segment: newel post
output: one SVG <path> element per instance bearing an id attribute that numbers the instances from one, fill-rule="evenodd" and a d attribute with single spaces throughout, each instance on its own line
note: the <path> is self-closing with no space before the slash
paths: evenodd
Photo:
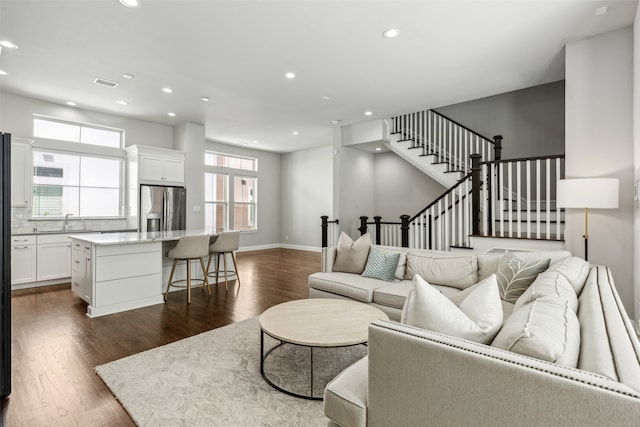
<path id="1" fill-rule="evenodd" d="M 472 154 L 471 156 L 472 167 L 471 171 L 472 189 L 472 235 L 479 235 L 480 223 L 480 198 L 481 176 L 481 171 L 480 162 L 481 156 L 478 154 Z"/>
<path id="2" fill-rule="evenodd" d="M 376 245 L 380 245 L 381 227 L 381 216 L 374 216 L 375 228 L 375 243 Z"/>
<path id="3" fill-rule="evenodd" d="M 322 246 L 320 247 L 324 248 L 328 246 L 328 217 L 327 215 L 323 215 L 322 217 L 321 215 L 321 226 Z"/>
<path id="4" fill-rule="evenodd" d="M 495 136 L 494 137 L 494 160 L 501 160 L 502 142 L 503 138 L 501 135 L 497 135 Z"/>
<path id="5" fill-rule="evenodd" d="M 366 232 L 367 234 L 367 223 L 368 217 L 366 216 L 360 216 L 360 227 L 357 229 L 360 231 L 361 235 L 364 235 Z"/>
<path id="6" fill-rule="evenodd" d="M 410 216 L 405 214 L 400 216 L 401 222 L 401 246 L 404 247 L 409 247 L 409 222 Z"/>

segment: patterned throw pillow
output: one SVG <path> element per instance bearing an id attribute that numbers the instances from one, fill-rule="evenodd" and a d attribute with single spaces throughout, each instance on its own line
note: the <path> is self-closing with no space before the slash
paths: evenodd
<path id="1" fill-rule="evenodd" d="M 544 272 L 549 267 L 550 259 L 539 260 L 526 263 L 509 251 L 506 251 L 498 266 L 496 274 L 501 299 L 511 303 L 515 303 L 519 296 L 523 294 L 532 282 L 537 278 L 538 274 Z"/>
<path id="2" fill-rule="evenodd" d="M 388 281 L 393 281 L 395 277 L 395 274 L 400 257 L 400 253 L 392 253 L 384 252 L 380 249 L 374 246 L 370 250 L 365 269 L 361 276 L 372 278 Z"/>

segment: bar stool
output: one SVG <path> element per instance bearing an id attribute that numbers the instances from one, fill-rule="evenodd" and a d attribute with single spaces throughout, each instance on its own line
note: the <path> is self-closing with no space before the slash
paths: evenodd
<path id="1" fill-rule="evenodd" d="M 222 256 L 224 263 L 225 288 L 228 292 L 228 273 L 230 273 L 227 267 L 227 254 L 231 254 L 235 270 L 236 280 L 239 287 L 240 282 L 235 253 L 234 253 L 239 247 L 239 231 L 221 232 L 215 242 L 209 246 L 209 258 L 207 268 L 208 276 L 213 278 L 213 272 L 209 272 L 212 258 L 216 256 L 215 279 L 215 283 L 218 284 L 220 258 Z"/>
<path id="2" fill-rule="evenodd" d="M 207 286 L 210 296 L 211 290 L 208 280 L 207 270 L 205 268 L 203 258 L 207 256 L 209 252 L 209 235 L 196 236 L 184 236 L 179 239 L 177 244 L 173 249 L 168 252 L 167 256 L 174 259 L 172 269 L 169 278 L 167 289 L 164 295 L 164 299 L 166 302 L 170 287 L 187 288 L 187 300 L 190 304 L 190 293 L 192 280 L 200 282 L 202 287 Z M 173 281 L 173 278 L 178 261 L 186 261 L 186 268 L 187 272 L 186 279 L 182 279 Z M 191 260 L 199 260 L 204 275 L 203 279 L 191 278 Z M 180 282 L 186 282 L 186 285 L 175 285 Z"/>

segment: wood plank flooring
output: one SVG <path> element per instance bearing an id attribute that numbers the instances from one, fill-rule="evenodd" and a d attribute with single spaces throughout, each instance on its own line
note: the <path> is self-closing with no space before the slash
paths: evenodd
<path id="1" fill-rule="evenodd" d="M 68 284 L 12 292 L 12 392 L 9 398 L 1 401 L 0 425 L 13 426 L 134 426 L 133 422 L 94 371 L 95 366 L 216 328 L 259 315 L 268 308 L 281 302 L 308 297 L 307 276 L 320 270 L 320 253 L 282 249 L 237 253 L 241 284 L 240 288 L 234 281 L 227 293 L 223 283 L 213 288 L 213 295 L 209 296 L 200 289 L 192 290 L 190 306 L 186 302 L 186 291 L 173 292 L 169 296 L 167 303 L 93 319 L 86 317 L 86 304 L 72 293 Z"/>

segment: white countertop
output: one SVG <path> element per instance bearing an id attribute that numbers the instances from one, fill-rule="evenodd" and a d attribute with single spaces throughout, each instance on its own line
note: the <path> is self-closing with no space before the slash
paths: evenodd
<path id="1" fill-rule="evenodd" d="M 73 234 L 69 235 L 70 238 L 88 242 L 97 245 L 109 245 L 126 244 L 169 241 L 177 240 L 183 236 L 198 235 L 214 235 L 219 234 L 213 230 L 197 229 L 199 230 L 181 230 L 161 232 L 126 232 L 102 234 Z"/>

